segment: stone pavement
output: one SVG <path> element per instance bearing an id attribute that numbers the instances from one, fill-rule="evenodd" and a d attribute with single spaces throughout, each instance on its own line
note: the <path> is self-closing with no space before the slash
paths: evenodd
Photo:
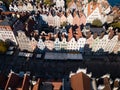
<path id="1" fill-rule="evenodd" d="M 6 74 L 8 74 L 9 73 L 11 69 L 16 72 L 25 71 L 23 72 L 30 71 L 31 73 L 31 74 L 41 78 L 50 79 L 61 79 L 67 76 L 69 76 L 70 71 L 71 71 L 75 72 L 79 67 L 82 68 L 87 68 L 88 70 L 88 72 L 92 72 L 94 77 L 98 77 L 104 74 L 109 73 L 110 73 L 113 78 L 118 77 L 120 77 L 120 57 L 118 56 L 117 55 L 116 60 L 110 61 L 109 60 L 110 57 L 108 58 L 105 56 L 101 58 L 88 56 L 84 56 L 85 60 L 81 61 L 76 61 L 72 60 L 68 61 L 54 61 L 50 60 L 48 61 L 34 58 L 30 58 L 27 60 L 28 58 L 20 57 L 16 54 L 12 55 L 14 56 L 4 56 L 0 55 L 0 70 Z M 116 61 L 117 60 L 119 61 Z"/>

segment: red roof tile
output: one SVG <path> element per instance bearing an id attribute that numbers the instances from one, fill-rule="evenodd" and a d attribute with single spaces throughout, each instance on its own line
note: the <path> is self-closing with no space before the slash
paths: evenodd
<path id="1" fill-rule="evenodd" d="M 88 11 L 87 16 L 88 16 L 98 7 L 100 11 L 101 14 L 101 8 L 100 8 L 98 3 L 92 1 L 92 3 L 91 1 L 88 5 Z"/>
<path id="2" fill-rule="evenodd" d="M 6 84 L 5 89 L 6 90 L 8 90 L 9 86 L 12 90 L 16 90 L 15 89 L 19 84 L 20 77 L 16 74 L 15 73 L 11 73 L 10 72 L 9 77 Z"/>
<path id="3" fill-rule="evenodd" d="M 76 74 L 70 77 L 72 78 L 70 79 L 71 81 L 71 88 L 74 90 L 91 90 L 90 87 L 90 78 L 86 75 L 84 73 L 80 72 L 81 73 Z"/>
<path id="4" fill-rule="evenodd" d="M 34 85 L 32 90 L 39 90 L 39 86 L 41 81 L 39 78 L 38 80 L 35 85 Z"/>
<path id="5" fill-rule="evenodd" d="M 62 82 L 52 82 L 52 84 L 54 87 L 54 89 L 52 90 L 61 90 Z"/>
<path id="6" fill-rule="evenodd" d="M 29 77 L 26 73 L 24 76 L 24 78 L 22 84 L 23 85 L 19 88 L 16 89 L 18 90 L 29 90 L 29 85 L 30 85 L 29 81 Z"/>

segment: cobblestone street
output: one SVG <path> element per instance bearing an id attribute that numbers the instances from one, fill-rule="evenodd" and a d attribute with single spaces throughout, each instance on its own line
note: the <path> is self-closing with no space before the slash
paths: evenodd
<path id="1" fill-rule="evenodd" d="M 109 73 L 111 74 L 111 77 L 120 77 L 120 64 L 119 60 L 117 59 L 120 59 L 119 55 L 118 57 L 115 58 L 118 60 L 118 61 L 114 60 L 116 61 L 110 61 L 106 60 L 106 58 L 109 59 L 106 57 L 107 58 L 103 57 L 104 58 L 94 57 L 94 60 L 93 57 L 92 58 L 93 60 L 89 59 L 89 57 L 86 57 L 85 60 L 81 61 L 77 60 L 79 61 L 73 61 L 75 60 L 69 61 L 55 61 L 49 60 L 49 61 L 37 59 L 30 58 L 29 60 L 26 60 L 27 58 L 15 56 L 14 55 L 12 56 L 8 56 L 6 57 L 0 56 L 0 62 L 1 68 L 0 66 L 1 72 L 5 72 L 3 73 L 7 74 L 11 71 L 9 70 L 14 70 L 12 71 L 17 72 L 19 73 L 21 71 L 27 72 L 25 71 L 30 71 L 32 75 L 36 75 L 35 76 L 47 79 L 61 79 L 67 76 L 69 76 L 70 71 L 76 72 L 76 71 L 79 67 L 82 68 L 87 68 L 88 70 L 88 72 L 92 72 L 93 73 L 93 77 L 98 77 L 104 74 Z"/>

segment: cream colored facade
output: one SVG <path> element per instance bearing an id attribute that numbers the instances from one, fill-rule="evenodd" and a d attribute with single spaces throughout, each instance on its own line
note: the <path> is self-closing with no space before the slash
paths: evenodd
<path id="1" fill-rule="evenodd" d="M 30 38 L 25 35 L 25 32 L 24 32 L 20 30 L 18 32 L 17 30 L 18 36 L 16 36 L 16 38 L 18 42 L 19 48 L 21 51 L 26 50 L 32 52 L 33 52 L 35 48 L 32 47 L 32 44 Z M 35 40 L 35 42 L 36 42 L 36 41 Z"/>
<path id="2" fill-rule="evenodd" d="M 117 43 L 118 39 L 117 41 L 118 38 L 118 35 L 115 35 L 111 40 L 109 39 L 107 44 L 105 48 L 105 51 L 109 53 L 112 53 L 114 48 Z"/>
<path id="3" fill-rule="evenodd" d="M 14 34 L 13 31 L 10 26 L 0 26 L 0 38 L 1 40 L 10 42 L 15 45 L 17 45 L 17 42 Z"/>
<path id="4" fill-rule="evenodd" d="M 77 50 L 77 41 L 76 43 L 75 38 L 73 38 L 68 42 L 67 46 L 67 50 Z"/>
<path id="5" fill-rule="evenodd" d="M 77 42 L 77 47 L 78 51 L 83 52 L 84 52 L 84 47 L 86 43 L 86 38 L 82 37 L 83 38 L 79 38 Z"/>

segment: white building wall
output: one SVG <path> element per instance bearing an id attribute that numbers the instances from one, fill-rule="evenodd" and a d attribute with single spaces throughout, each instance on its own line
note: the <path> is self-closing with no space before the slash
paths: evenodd
<path id="1" fill-rule="evenodd" d="M 84 52 L 84 47 L 86 43 L 86 38 L 82 38 L 84 37 L 80 38 L 79 38 L 77 42 L 77 50 L 81 52 Z"/>
<path id="2" fill-rule="evenodd" d="M 61 50 L 61 45 L 60 47 L 61 41 L 60 43 L 59 38 L 56 38 L 54 42 L 54 46 L 55 50 Z"/>
<path id="3" fill-rule="evenodd" d="M 43 39 L 39 39 L 38 44 L 37 42 L 37 46 L 40 50 L 44 50 L 45 49 L 45 45 L 43 41 L 41 40 Z"/>
<path id="4" fill-rule="evenodd" d="M 0 39 L 4 41 L 8 40 L 12 41 L 16 46 L 17 44 L 17 42 L 14 34 L 12 30 L 7 30 L 3 29 L 3 31 L 1 28 L 0 33 Z"/>
<path id="5" fill-rule="evenodd" d="M 105 50 L 105 46 L 106 47 L 109 40 L 108 37 L 108 35 L 104 35 L 104 37 L 102 39 L 101 43 L 101 47 L 104 51 Z"/>
<path id="6" fill-rule="evenodd" d="M 55 17 L 54 15 L 54 26 L 60 27 L 60 17 L 56 15 Z"/>
<path id="7" fill-rule="evenodd" d="M 117 40 L 118 36 L 114 36 L 111 40 L 108 40 L 108 42 L 105 48 L 105 51 L 110 53 L 114 50 L 113 49 L 117 43 Z"/>
<path id="8" fill-rule="evenodd" d="M 83 6 L 85 7 L 83 13 L 84 11 L 84 13 L 87 18 L 88 10 L 88 5 L 85 5 L 87 6 Z"/>
<path id="9" fill-rule="evenodd" d="M 67 43 L 66 38 L 63 38 L 62 42 L 61 40 L 61 49 L 67 50 L 67 45 L 68 41 Z"/>
<path id="10" fill-rule="evenodd" d="M 18 31 L 17 34 L 18 32 L 18 36 L 16 36 L 16 38 L 18 42 L 19 48 L 21 51 L 26 50 L 31 51 L 32 53 L 33 49 L 32 48 L 30 39 L 27 37 L 23 31 Z"/>
<path id="11" fill-rule="evenodd" d="M 75 38 L 73 38 L 68 42 L 67 46 L 67 50 L 77 50 L 77 41 L 76 43 Z"/>
<path id="12" fill-rule="evenodd" d="M 67 15 L 67 22 L 71 25 L 73 25 L 73 17 L 70 13 L 68 17 Z"/>
<path id="13" fill-rule="evenodd" d="M 96 42 L 96 46 L 92 49 L 98 54 L 103 54 L 104 52 L 104 50 L 107 44 L 108 40 L 108 35 L 104 35 L 104 36 L 101 40 L 100 38 L 98 42 Z"/>
<path id="14" fill-rule="evenodd" d="M 98 37 L 95 39 L 94 40 L 92 44 L 92 51 L 95 52 L 97 51 L 98 46 L 97 46 L 99 42 L 99 37 Z"/>
<path id="15" fill-rule="evenodd" d="M 111 7 L 109 6 L 106 10 L 102 11 L 106 14 L 107 14 L 111 11 Z"/>
<path id="16" fill-rule="evenodd" d="M 31 40 L 30 43 L 31 41 L 31 46 L 33 50 L 36 49 L 37 43 L 37 42 L 33 36 Z"/>
<path id="17" fill-rule="evenodd" d="M 61 5 L 60 4 L 60 0 L 56 0 L 56 7 L 60 7 Z"/>
<path id="18" fill-rule="evenodd" d="M 94 19 L 97 19 L 102 20 L 100 12 L 98 7 L 88 16 L 87 17 L 86 23 L 87 22 L 88 23 L 92 23 Z"/>
<path id="19" fill-rule="evenodd" d="M 120 41 L 118 41 L 113 50 L 113 51 L 116 55 L 120 50 Z"/>

